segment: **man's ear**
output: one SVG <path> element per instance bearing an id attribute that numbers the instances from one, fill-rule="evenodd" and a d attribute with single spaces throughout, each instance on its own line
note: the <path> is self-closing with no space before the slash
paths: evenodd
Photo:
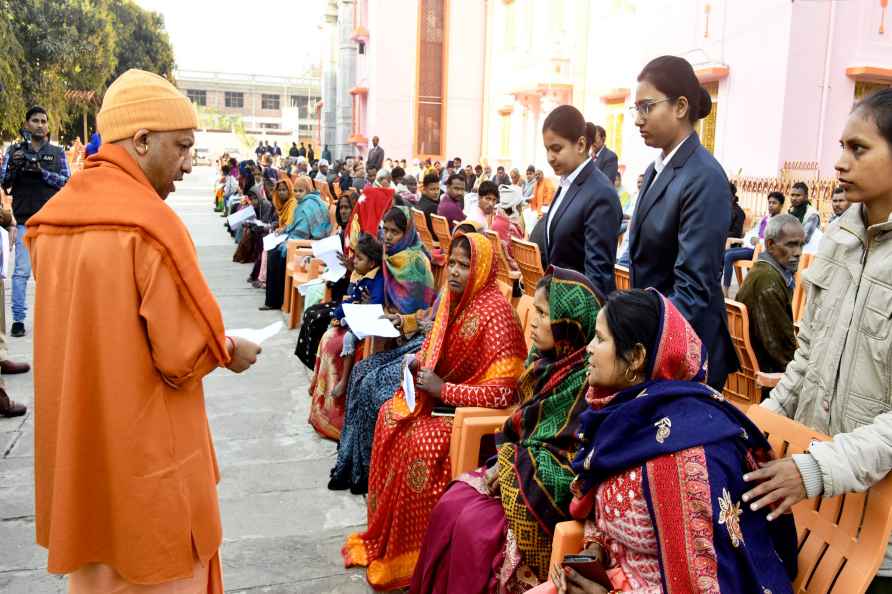
<path id="1" fill-rule="evenodd" d="M 132 144 L 133 149 L 138 155 L 143 156 L 147 155 L 149 141 L 150 131 L 146 129 L 138 129 L 130 139 Z"/>

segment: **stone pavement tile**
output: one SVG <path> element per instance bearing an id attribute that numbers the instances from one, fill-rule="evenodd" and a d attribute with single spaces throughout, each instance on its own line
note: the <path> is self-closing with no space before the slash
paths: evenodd
<path id="1" fill-rule="evenodd" d="M 271 493 L 283 491 L 304 491 L 317 490 L 316 497 L 326 490 L 330 468 L 336 463 L 333 453 L 329 458 L 295 462 L 291 461 L 235 465 L 227 465 L 221 471 L 222 477 L 217 490 L 221 499 L 232 499 L 250 494 Z M 306 493 L 305 496 L 312 497 L 312 493 Z"/>
<path id="2" fill-rule="evenodd" d="M 45 550 L 35 544 L 35 532 L 33 518 L 27 519 L 0 521 L 0 540 L 2 552 L 0 556 L 0 576 L 5 572 L 14 571 L 37 570 L 46 569 L 47 555 Z"/>
<path id="3" fill-rule="evenodd" d="M 334 445 L 323 441 L 315 435 L 301 434 L 285 436 L 275 436 L 234 440 L 218 439 L 214 441 L 218 458 L 222 466 L 251 463 L 278 461 L 298 461 L 316 459 L 331 456 L 333 460 Z"/>
<path id="4" fill-rule="evenodd" d="M 21 457 L 33 458 L 34 454 L 34 433 L 33 429 L 27 429 L 29 430 L 22 431 L 19 438 L 12 447 L 6 457 L 9 458 L 23 458 Z"/>
<path id="5" fill-rule="evenodd" d="M 4 487 L 14 487 L 25 488 L 29 490 L 33 487 L 34 482 L 33 467 L 33 459 L 25 458 L 9 458 L 5 459 L 0 459 L 0 484 Z"/>
<path id="6" fill-rule="evenodd" d="M 372 591 L 365 581 L 365 572 L 360 568 L 347 570 L 343 566 L 340 553 L 345 537 L 342 533 L 329 533 L 315 536 L 228 540 L 224 542 L 221 553 L 224 566 L 224 580 L 227 591 L 241 592 L 300 593 L 364 593 Z"/>
<path id="7" fill-rule="evenodd" d="M 24 519 L 34 517 L 34 497 L 31 489 L 19 487 L 7 487 L 0 480 L 0 521 L 6 521 L 12 519 Z M 2 545 L 0 545 L 0 554 L 2 554 Z"/>
<path id="8" fill-rule="evenodd" d="M 286 537 L 300 535 L 308 537 L 337 529 L 343 533 L 364 529 L 366 522 L 366 503 L 364 497 L 352 495 L 348 491 L 314 494 L 303 491 L 283 491 L 271 493 L 255 494 L 220 501 L 223 523 L 223 534 L 226 539 Z"/>
<path id="9" fill-rule="evenodd" d="M 66 580 L 61 576 L 55 576 L 47 573 L 44 567 L 38 570 L 28 571 L 0 572 L 0 592 L 7 594 L 63 594 L 66 590 Z"/>

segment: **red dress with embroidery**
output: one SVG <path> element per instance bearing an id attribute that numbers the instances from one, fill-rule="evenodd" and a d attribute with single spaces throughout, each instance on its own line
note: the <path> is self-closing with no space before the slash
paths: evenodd
<path id="1" fill-rule="evenodd" d="M 400 387 L 394 397 L 383 405 L 376 423 L 369 480 L 368 511 L 368 531 L 350 535 L 342 551 L 347 566 L 368 566 L 368 581 L 376 590 L 387 590 L 407 586 L 414 570 L 431 511 L 451 480 L 449 449 L 452 427 L 452 417 L 431 417 L 434 399 L 418 389 L 415 410 L 410 410 Z M 522 372 L 526 352 L 522 329 L 512 307 L 501 294 L 495 282 L 495 269 L 491 244 L 481 234 L 468 234 L 471 245 L 471 273 L 466 290 L 460 297 L 443 292 L 432 330 L 418 355 L 419 368 L 432 368 L 444 382 L 441 398 L 447 405 L 503 408 L 515 403 L 517 379 Z"/>

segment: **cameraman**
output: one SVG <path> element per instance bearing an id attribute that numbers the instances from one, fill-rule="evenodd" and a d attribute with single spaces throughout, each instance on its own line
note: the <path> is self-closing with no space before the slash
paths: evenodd
<path id="1" fill-rule="evenodd" d="M 27 284 L 31 274 L 30 258 L 23 240 L 25 233 L 25 225 L 30 217 L 39 211 L 54 194 L 65 185 L 71 175 L 63 148 L 49 143 L 48 113 L 41 107 L 35 106 L 27 110 L 23 132 L 24 140 L 11 146 L 8 150 L 0 171 L 0 187 L 11 194 L 13 199 L 13 212 L 16 222 L 15 245 L 15 265 L 12 288 L 12 305 L 13 321 L 11 333 L 14 338 L 26 335 L 24 323 L 27 311 L 26 294 Z"/>

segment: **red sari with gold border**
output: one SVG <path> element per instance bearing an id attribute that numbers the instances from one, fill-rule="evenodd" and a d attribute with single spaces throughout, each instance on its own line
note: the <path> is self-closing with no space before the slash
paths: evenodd
<path id="1" fill-rule="evenodd" d="M 408 409 L 403 391 L 400 387 L 392 398 L 382 407 L 376 424 L 369 481 L 368 510 L 368 531 L 349 536 L 342 552 L 347 566 L 368 566 L 368 581 L 378 591 L 408 586 L 417 560 L 431 510 L 451 480 L 449 449 L 453 418 L 431 416 L 434 399 L 418 389 L 414 412 Z M 433 327 L 418 356 L 420 368 L 433 368 L 444 383 L 441 398 L 447 405 L 504 408 L 516 402 L 517 379 L 523 371 L 526 349 L 521 326 L 512 307 L 500 292 L 496 284 L 494 254 L 490 243 L 482 234 L 467 234 L 471 247 L 471 272 L 465 292 L 458 297 L 446 289 L 441 296 Z"/>

